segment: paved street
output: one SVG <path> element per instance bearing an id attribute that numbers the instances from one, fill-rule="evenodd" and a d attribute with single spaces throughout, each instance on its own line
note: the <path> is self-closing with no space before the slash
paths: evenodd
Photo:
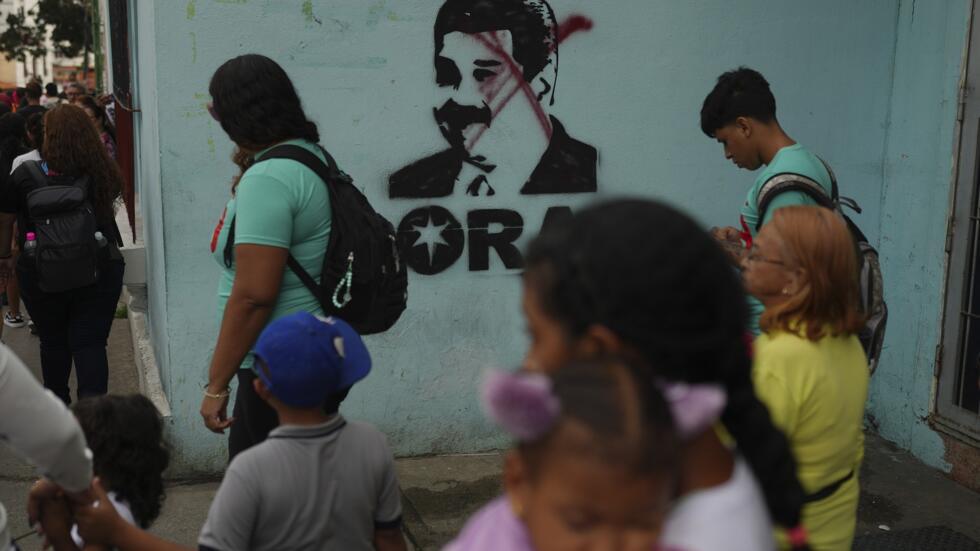
<path id="1" fill-rule="evenodd" d="M 869 435 L 866 462 L 861 474 L 863 488 L 855 550 L 941 550 L 945 551 L 980 550 L 980 496 L 952 482 L 939 472 L 924 466 L 908 454 L 874 435 Z M 467 517 L 499 492 L 500 454 L 401 459 L 397 463 L 403 491 L 408 538 L 421 550 L 436 550 L 457 532 Z M 217 480 L 204 481 L 171 481 L 164 510 L 152 530 L 169 539 L 191 546 L 195 544 L 197 535 L 217 486 Z M 34 475 L 32 469 L 6 450 L 0 450 L 0 499 L 10 512 L 12 533 L 17 537 L 28 532 L 23 510 L 23 498 Z M 129 329 L 126 320 L 116 320 L 110 343 L 110 391 L 117 394 L 137 391 Z M 37 341 L 26 329 L 5 329 L 4 339 L 39 376 Z M 40 541 L 30 536 L 19 543 L 25 551 L 40 549 Z"/>

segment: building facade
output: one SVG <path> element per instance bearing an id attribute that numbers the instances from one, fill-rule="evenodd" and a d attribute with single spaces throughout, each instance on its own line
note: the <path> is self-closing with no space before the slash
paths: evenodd
<path id="1" fill-rule="evenodd" d="M 502 445 L 501 437 L 482 419 L 475 385 L 484 367 L 517 365 L 526 344 L 520 308 L 521 249 L 549 218 L 601 198 L 636 194 L 671 201 L 707 225 L 732 225 L 754 175 L 736 170 L 697 125 L 701 102 L 719 73 L 743 64 L 758 69 L 771 81 L 785 129 L 834 165 L 843 190 L 865 208 L 856 220 L 881 250 L 891 314 L 882 364 L 872 381 L 868 421 L 884 435 L 932 465 L 950 471 L 962 463 L 967 469 L 980 427 L 972 403 L 946 396 L 937 364 L 951 348 L 938 346 L 960 327 L 944 330 L 950 296 L 946 280 L 965 278 L 963 266 L 948 260 L 974 246 L 971 241 L 947 252 L 947 228 L 955 206 L 974 200 L 959 187 L 961 147 L 977 148 L 976 138 L 960 139 L 972 6 L 971 0 L 891 0 L 804 2 L 700 0 L 693 2 L 550 0 L 560 31 L 546 56 L 561 61 L 543 68 L 525 85 L 516 73 L 491 94 L 494 133 L 474 138 L 485 148 L 531 164 L 561 135 L 575 152 L 560 179 L 521 184 L 502 173 L 480 180 L 462 168 L 437 189 L 416 184 L 447 146 L 432 113 L 454 95 L 481 89 L 467 72 L 452 92 L 438 86 L 433 35 L 441 1 L 395 2 L 183 0 L 179 2 L 122 2 L 129 49 L 110 52 L 114 69 L 125 56 L 131 68 L 137 172 L 146 252 L 148 339 L 170 413 L 168 420 L 179 472 L 217 471 L 225 465 L 225 441 L 205 430 L 197 412 L 217 331 L 216 290 L 219 268 L 207 246 L 230 192 L 232 144 L 207 112 L 209 77 L 222 62 L 242 53 L 261 53 L 279 61 L 294 79 L 309 115 L 319 124 L 323 142 L 378 209 L 400 229 L 412 269 L 408 312 L 392 331 L 368 339 L 377 367 L 344 404 L 347 414 L 376 422 L 400 454 L 471 452 Z M 958 418 L 955 432 L 941 420 Z M 977 376 L 966 368 L 959 381 Z M 106 26 L 121 33 L 119 20 Z"/>
<path id="2" fill-rule="evenodd" d="M 8 60 L 0 54 L 0 88 L 10 88 L 24 85 L 35 77 L 45 83 L 54 82 L 63 88 L 68 82 L 83 81 L 82 58 L 65 58 L 55 54 L 49 31 L 47 42 L 47 55 L 35 57 L 28 55 L 25 60 Z M 7 15 L 23 12 L 29 25 L 35 25 L 37 0 L 0 0 L 0 32 L 6 28 Z M 94 85 L 95 76 L 90 69 L 88 80 L 89 85 Z"/>

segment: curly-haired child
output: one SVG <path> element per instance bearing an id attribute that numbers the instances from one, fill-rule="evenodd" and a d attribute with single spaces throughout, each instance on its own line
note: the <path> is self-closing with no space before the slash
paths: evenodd
<path id="1" fill-rule="evenodd" d="M 70 408 L 81 426 L 93 457 L 93 472 L 99 478 L 117 512 L 131 524 L 146 528 L 159 516 L 165 495 L 162 474 L 169 462 L 169 452 L 163 441 L 163 425 L 161 417 L 152 402 L 142 395 L 135 394 L 125 396 L 107 395 L 80 400 Z M 86 545 L 79 535 L 76 527 L 71 525 L 67 503 L 63 501 L 48 501 L 44 506 L 42 516 L 45 536 L 56 551 L 104 549 L 100 546 Z"/>

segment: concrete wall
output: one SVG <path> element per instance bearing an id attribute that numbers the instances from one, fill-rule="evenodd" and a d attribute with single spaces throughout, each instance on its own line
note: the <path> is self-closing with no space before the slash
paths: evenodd
<path id="1" fill-rule="evenodd" d="M 134 131 L 136 162 L 136 174 L 141 195 L 139 208 L 143 222 L 143 240 L 153 245 L 146 248 L 146 270 L 148 285 L 148 306 L 149 326 L 157 360 L 163 365 L 169 366 L 169 336 L 167 330 L 167 278 L 165 258 L 166 246 L 164 223 L 164 186 L 161 180 L 160 137 L 160 116 L 158 107 L 157 34 L 153 5 L 131 2 L 130 20 L 135 23 L 131 33 L 131 41 L 136 44 L 132 77 L 135 91 L 134 104 L 139 111 L 134 114 Z M 164 391 L 170 391 L 169 379 L 163 378 Z"/>
<path id="2" fill-rule="evenodd" d="M 951 0 L 939 2 L 902 1 L 897 29 L 896 60 L 885 151 L 880 226 L 882 260 L 891 312 L 882 364 L 872 381 L 869 410 L 882 435 L 908 449 L 929 464 L 948 470 L 943 439 L 928 426 L 925 419 L 933 410 L 935 353 L 939 343 L 946 264 L 944 246 L 955 151 L 957 94 L 963 63 L 971 6 L 969 0 Z"/>
<path id="3" fill-rule="evenodd" d="M 293 77 L 309 113 L 320 125 L 323 141 L 381 212 L 398 225 L 409 212 L 430 207 L 446 209 L 463 227 L 431 237 L 437 256 L 445 259 L 460 240 L 470 244 L 498 231 L 521 229 L 518 247 L 540 228 L 547 208 L 576 206 L 595 198 L 595 194 L 519 195 L 514 181 L 496 180 L 496 198 L 454 195 L 443 199 L 388 199 L 388 176 L 408 163 L 446 147 L 431 115 L 447 94 L 435 86 L 432 64 L 433 24 L 440 2 L 191 0 L 138 4 L 141 179 L 150 282 L 150 325 L 173 412 L 170 429 L 178 472 L 215 470 L 223 466 L 225 442 L 203 429 L 197 410 L 217 327 L 215 292 L 218 269 L 206 246 L 229 193 L 231 143 L 206 112 L 208 79 L 220 63 L 240 53 L 259 52 L 278 60 Z M 551 109 L 573 136 L 599 150 L 598 196 L 628 194 L 661 197 L 687 208 L 706 224 L 732 224 L 754 175 L 736 170 L 697 126 L 700 104 L 719 72 L 743 64 L 760 69 L 770 80 L 779 101 L 779 117 L 791 135 L 827 158 L 837 169 L 843 188 L 867 209 L 859 222 L 874 236 L 899 224 L 878 218 L 895 201 L 912 204 L 913 199 L 890 192 L 882 203 L 882 183 L 915 191 L 914 176 L 896 175 L 907 138 L 889 125 L 889 109 L 929 106 L 909 127 L 948 115 L 948 76 L 956 73 L 962 29 L 934 48 L 931 36 L 963 13 L 947 3 L 918 3 L 914 23 L 909 12 L 914 3 L 885 0 L 806 2 L 739 1 L 737 12 L 727 0 L 684 2 L 552 0 L 559 22 L 577 13 L 591 20 L 592 28 L 574 34 L 561 44 L 556 103 Z M 400 454 L 481 450 L 502 442 L 483 420 L 475 396 L 477 374 L 486 366 L 518 363 L 525 345 L 516 273 L 493 251 L 455 249 L 460 258 L 432 275 L 412 274 L 409 309 L 393 332 L 368 339 L 377 367 L 344 404 L 347 414 L 377 422 Z M 495 125 L 518 146 L 534 143 L 542 131 L 528 102 L 520 96 Z M 943 173 L 932 166 L 949 160 L 951 129 L 938 128 L 928 156 L 915 162 L 936 181 Z M 912 352 L 909 336 L 897 328 L 890 336 L 889 364 Z M 876 380 L 876 405 L 902 393 Z M 937 83 L 919 83 L 912 75 L 928 61 Z M 938 311 L 938 282 L 921 308 Z M 897 267 L 900 243 L 886 246 L 887 261 Z M 486 232 L 474 229 L 486 209 L 494 209 Z M 912 55 L 921 44 L 934 49 L 928 60 Z M 932 233 L 914 235 L 923 249 L 931 247 Z M 910 58 L 895 65 L 896 46 Z M 441 220 L 420 216 L 416 228 Z M 419 263 L 426 264 L 425 247 L 416 247 Z"/>

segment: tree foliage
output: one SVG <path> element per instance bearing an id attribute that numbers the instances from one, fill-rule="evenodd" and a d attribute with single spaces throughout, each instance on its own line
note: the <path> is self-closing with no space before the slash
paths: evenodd
<path id="1" fill-rule="evenodd" d="M 26 56 L 42 57 L 48 53 L 45 39 L 49 30 L 54 53 L 61 57 L 71 58 L 79 56 L 88 49 L 89 21 L 90 0 L 39 0 L 30 13 L 34 18 L 33 24 L 29 23 L 27 15 L 24 11 L 8 15 L 6 22 L 8 27 L 0 34 L 0 49 L 8 59 L 26 61 Z"/>
<path id="2" fill-rule="evenodd" d="M 71 58 L 79 56 L 85 48 L 87 35 L 89 31 L 89 0 L 39 0 L 37 7 L 37 19 L 51 29 L 51 37 L 54 48 L 55 54 L 62 57 Z"/>
<path id="3" fill-rule="evenodd" d="M 46 30 L 44 26 L 29 25 L 26 16 L 23 11 L 9 14 L 6 19 L 7 27 L 0 35 L 0 49 L 8 60 L 16 60 L 25 62 L 28 55 L 35 57 L 42 57 L 47 54 L 47 50 L 45 38 Z"/>

